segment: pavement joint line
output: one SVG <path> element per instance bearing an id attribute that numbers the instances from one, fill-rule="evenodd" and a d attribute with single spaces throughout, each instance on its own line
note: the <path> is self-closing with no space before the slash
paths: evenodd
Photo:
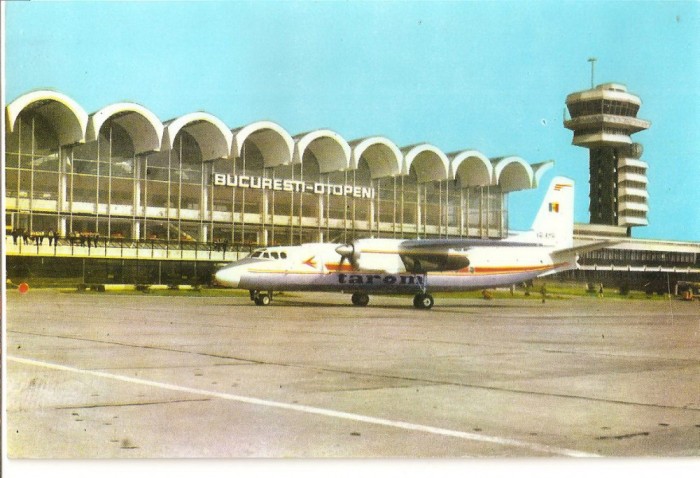
<path id="1" fill-rule="evenodd" d="M 323 408 L 294 404 L 206 390 L 176 385 L 92 370 L 86 370 L 58 364 L 7 355 L 5 359 L 18 363 L 61 371 L 88 375 L 169 390 L 205 396 L 255 405 L 281 409 L 353 421 L 396 428 L 406 430 L 456 438 L 472 441 L 482 442 L 527 449 L 531 451 L 570 457 L 590 458 L 602 456 L 592 453 L 507 438 L 466 432 L 401 421 L 392 420 Z"/>

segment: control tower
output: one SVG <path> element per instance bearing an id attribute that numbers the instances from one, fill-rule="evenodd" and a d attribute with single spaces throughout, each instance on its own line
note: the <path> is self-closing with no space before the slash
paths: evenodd
<path id="1" fill-rule="evenodd" d="M 590 149 L 590 223 L 594 224 L 626 227 L 630 236 L 631 227 L 647 225 L 648 201 L 647 182 L 647 163 L 640 160 L 643 150 L 641 144 L 632 142 L 631 135 L 650 127 L 650 122 L 636 117 L 641 104 L 640 98 L 628 92 L 624 84 L 606 83 L 587 90 L 567 95 L 566 104 L 571 119 L 564 119 L 564 126 L 574 132 L 572 144 Z"/>

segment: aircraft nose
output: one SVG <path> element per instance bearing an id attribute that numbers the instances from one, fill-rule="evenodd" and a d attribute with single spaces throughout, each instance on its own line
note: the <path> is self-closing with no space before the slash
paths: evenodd
<path id="1" fill-rule="evenodd" d="M 234 267 L 232 268 L 225 268 L 220 270 L 215 273 L 215 279 L 217 283 L 225 286 L 235 288 L 237 287 L 241 277 L 241 271 Z"/>

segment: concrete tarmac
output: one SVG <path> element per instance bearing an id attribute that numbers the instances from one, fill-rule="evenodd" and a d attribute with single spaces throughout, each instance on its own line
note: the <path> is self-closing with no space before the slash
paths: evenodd
<path id="1" fill-rule="evenodd" d="M 23 296 L 10 289 L 7 301 L 7 429 L 9 458 L 332 457 L 563 457 L 574 456 L 657 457 L 700 456 L 700 305 L 696 302 L 583 298 L 541 301 L 518 299 L 487 300 L 438 298 L 430 311 L 413 309 L 410 297 L 373 297 L 366 308 L 351 307 L 349 296 L 338 294 L 287 293 L 263 308 L 240 296 L 200 297 L 194 293 L 172 297 L 32 290 Z"/>

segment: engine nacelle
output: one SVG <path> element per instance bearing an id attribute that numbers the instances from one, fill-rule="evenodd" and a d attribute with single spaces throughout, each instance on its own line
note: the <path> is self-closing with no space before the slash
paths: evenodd
<path id="1" fill-rule="evenodd" d="M 407 271 L 413 273 L 423 273 L 435 271 L 448 271 L 459 270 L 468 267 L 470 262 L 466 255 L 459 254 L 413 253 L 404 253 L 399 255 Z"/>
<path id="2" fill-rule="evenodd" d="M 345 244 L 338 247 L 334 250 L 341 256 L 341 263 L 351 265 L 353 270 L 358 271 L 381 271 L 393 273 L 402 272 L 405 268 L 403 262 L 396 252 L 398 247 L 396 240 L 379 240 L 373 239 L 371 244 L 366 248 L 361 240 L 351 244 Z"/>

